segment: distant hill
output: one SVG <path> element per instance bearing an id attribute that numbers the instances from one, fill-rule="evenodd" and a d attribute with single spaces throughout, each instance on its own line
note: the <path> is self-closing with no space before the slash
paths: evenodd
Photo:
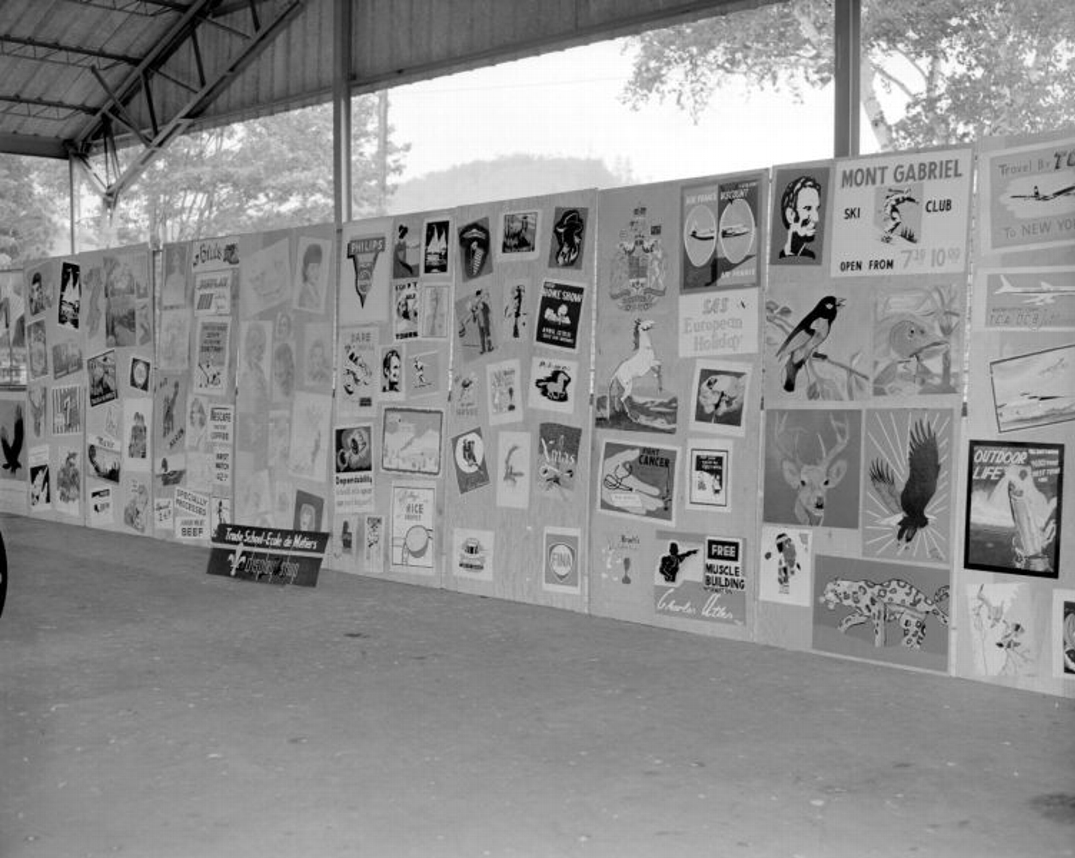
<path id="1" fill-rule="evenodd" d="M 544 157 L 516 154 L 489 160 L 471 162 L 409 180 L 397 186 L 388 206 L 390 213 L 397 213 L 449 207 L 487 201 L 540 195 L 596 187 L 601 188 L 614 187 L 630 181 L 616 175 L 599 158 Z"/>

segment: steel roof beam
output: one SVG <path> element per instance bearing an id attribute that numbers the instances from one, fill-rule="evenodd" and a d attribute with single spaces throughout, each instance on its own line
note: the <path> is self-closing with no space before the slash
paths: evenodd
<path id="1" fill-rule="evenodd" d="M 96 49 L 91 49 L 75 45 L 51 41 L 0 34 L 0 55 L 4 55 L 46 62 L 51 62 L 65 65 L 86 67 L 97 59 L 134 66 L 140 62 L 140 58 Z M 68 59 L 60 58 L 56 55 L 70 55 Z"/>
<path id="2" fill-rule="evenodd" d="M 0 152 L 11 154 L 62 159 L 67 158 L 67 152 L 63 143 L 55 138 L 49 138 L 31 135 L 0 133 Z"/>

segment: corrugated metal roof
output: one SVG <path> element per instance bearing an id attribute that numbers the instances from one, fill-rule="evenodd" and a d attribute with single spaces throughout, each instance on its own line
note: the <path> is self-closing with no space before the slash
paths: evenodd
<path id="1" fill-rule="evenodd" d="M 0 150 L 62 157 L 69 148 L 100 151 L 103 121 L 110 123 L 117 138 L 123 141 L 150 141 L 178 115 L 177 132 L 329 100 L 333 86 L 334 0 L 3 0 L 0 4 Z M 351 88 L 360 91 L 561 48 L 659 25 L 762 5 L 778 0 L 403 0 L 351 0 Z M 228 77 L 212 90 L 207 83 L 226 71 Z M 279 19 L 279 26 L 268 33 L 267 23 Z M 143 76 L 153 99 L 145 98 Z M 247 50 L 243 66 L 235 58 Z M 260 39 L 259 52 L 248 51 Z"/>

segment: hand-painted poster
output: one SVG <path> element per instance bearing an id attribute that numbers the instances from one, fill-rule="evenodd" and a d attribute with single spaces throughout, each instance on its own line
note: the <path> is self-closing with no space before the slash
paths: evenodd
<path id="1" fill-rule="evenodd" d="M 94 407 L 115 400 L 117 396 L 117 373 L 115 349 L 90 357 L 87 361 L 87 367 L 89 378 L 89 393 L 90 405 Z"/>
<path id="2" fill-rule="evenodd" d="M 292 272 L 289 239 L 285 237 L 246 255 L 241 265 L 241 314 L 243 318 L 250 319 L 285 302 L 289 303 L 292 295 Z M 238 264 L 238 244 L 225 244 L 224 262 Z M 211 244 L 218 249 L 222 242 L 216 241 Z M 228 247 L 232 248 L 229 261 Z M 214 267 L 221 267 L 218 261 Z"/>
<path id="3" fill-rule="evenodd" d="M 585 243 L 585 233 L 588 226 L 588 209 L 584 207 L 562 207 L 556 206 L 553 216 L 548 264 L 549 268 L 581 270 L 583 262 Z"/>
<path id="4" fill-rule="evenodd" d="M 759 352 L 758 327 L 758 307 L 759 291 L 755 289 L 736 289 L 715 295 L 707 293 L 681 296 L 679 300 L 679 357 L 697 357 L 753 354 Z"/>
<path id="5" fill-rule="evenodd" d="M 1075 344 L 990 361 L 994 405 L 998 431 L 1002 433 L 1075 420 Z"/>
<path id="6" fill-rule="evenodd" d="M 3 460 L 0 466 L 0 479 L 25 481 L 26 476 L 25 442 L 26 438 L 23 403 L 4 400 L 0 399 L 0 450 Z"/>
<path id="7" fill-rule="evenodd" d="M 199 272 L 194 279 L 194 310 L 196 315 L 218 315 L 231 316 L 232 281 L 233 271 L 225 269 L 221 270 Z"/>
<path id="8" fill-rule="evenodd" d="M 320 495 L 300 489 L 295 491 L 293 518 L 293 530 L 304 532 L 318 532 L 322 530 L 324 515 L 324 498 Z"/>
<path id="9" fill-rule="evenodd" d="M 606 440 L 602 444 L 597 511 L 613 515 L 673 524 L 674 518 L 675 479 L 680 448 L 637 444 Z"/>
<path id="10" fill-rule="evenodd" d="M 417 337 L 419 333 L 419 312 L 418 281 L 414 280 L 398 281 L 394 284 L 393 296 L 394 300 L 393 331 L 393 336 L 396 341 L 409 339 Z"/>
<path id="11" fill-rule="evenodd" d="M 534 356 L 531 361 L 531 369 L 527 404 L 532 408 L 567 414 L 573 413 L 578 392 L 578 361 L 544 356 Z"/>
<path id="12" fill-rule="evenodd" d="M 817 555 L 815 559 L 813 648 L 821 650 L 866 659 L 941 671 L 947 669 L 949 612 L 949 589 L 947 571 L 884 561 L 868 561 L 854 558 Z"/>
<path id="13" fill-rule="evenodd" d="M 685 461 L 687 486 L 686 508 L 708 512 L 726 512 L 730 510 L 729 499 L 732 495 L 732 451 L 730 442 L 716 439 L 712 441 L 693 440 L 689 442 Z"/>
<path id="14" fill-rule="evenodd" d="M 535 259 L 540 251 L 540 236 L 539 229 L 541 214 L 538 208 L 503 212 L 500 221 L 500 230 L 497 245 L 499 256 L 506 261 L 527 261 Z"/>
<path id="15" fill-rule="evenodd" d="M 683 292 L 729 286 L 752 286 L 758 283 L 758 251 L 759 177 L 752 176 L 727 179 L 703 185 L 685 186 L 682 190 L 683 216 Z"/>
<path id="16" fill-rule="evenodd" d="M 1058 589 L 1053 591 L 1051 648 L 1054 668 L 1054 676 L 1071 681 L 1075 679 L 1075 590 L 1067 589 Z"/>
<path id="17" fill-rule="evenodd" d="M 406 383 L 410 398 L 417 398 L 426 396 L 439 395 L 444 392 L 444 373 L 441 366 L 443 350 L 437 349 L 426 351 L 419 350 L 413 343 L 408 349 L 406 367 Z"/>
<path id="18" fill-rule="evenodd" d="M 331 399 L 330 395 L 298 391 L 293 400 L 291 423 L 291 436 L 289 448 L 289 474 L 319 482 L 326 480 L 328 452 L 331 436 L 329 427 L 331 422 Z"/>
<path id="19" fill-rule="evenodd" d="M 495 531 L 490 530 L 455 528 L 453 534 L 451 555 L 453 575 L 474 580 L 491 582 L 493 578 L 495 555 Z"/>
<path id="20" fill-rule="evenodd" d="M 829 193 L 829 165 L 797 165 L 777 169 L 775 174 L 770 251 L 770 263 L 774 265 L 821 265 L 824 253 L 824 231 Z"/>
<path id="21" fill-rule="evenodd" d="M 69 262 L 63 262 L 62 267 L 60 289 L 60 298 L 58 306 L 57 322 L 60 327 L 78 330 L 80 313 L 82 289 L 80 267 L 77 263 Z"/>
<path id="22" fill-rule="evenodd" d="M 372 427 L 369 423 L 335 428 L 335 466 L 334 489 L 335 511 L 339 516 L 374 511 L 374 484 L 372 464 Z"/>
<path id="23" fill-rule="evenodd" d="M 193 381 L 193 390 L 197 393 L 212 395 L 223 395 L 226 391 L 229 372 L 229 343 L 231 320 L 222 318 L 200 317 L 197 321 L 196 348 L 196 364 Z"/>
<path id="24" fill-rule="evenodd" d="M 28 355 L 28 375 L 31 380 L 43 378 L 48 375 L 48 353 L 46 323 L 44 319 L 39 319 L 29 323 L 27 327 Z"/>
<path id="25" fill-rule="evenodd" d="M 325 312 L 326 299 L 328 290 L 329 264 L 332 258 L 331 242 L 306 236 L 298 238 L 297 255 L 298 268 L 292 293 L 292 301 L 294 308 L 320 315 Z"/>
<path id="26" fill-rule="evenodd" d="M 419 338 L 436 339 L 446 339 L 448 335 L 448 318 L 450 310 L 450 291 L 451 287 L 447 284 L 429 283 L 421 283 L 419 289 L 418 320 L 418 334 Z"/>
<path id="27" fill-rule="evenodd" d="M 382 470 L 399 473 L 438 476 L 441 470 L 441 454 L 443 423 L 443 412 L 439 410 L 386 407 L 383 414 Z"/>
<path id="28" fill-rule="evenodd" d="M 574 352 L 578 350 L 586 287 L 581 283 L 570 283 L 547 280 L 541 285 L 535 329 L 535 340 L 538 345 Z"/>
<path id="29" fill-rule="evenodd" d="M 663 330 L 658 321 L 652 318 L 636 317 L 633 321 L 630 338 L 625 337 L 618 347 L 612 343 L 603 343 L 601 347 L 610 353 L 624 355 L 612 369 L 608 385 L 596 398 L 596 427 L 629 431 L 675 433 L 678 422 L 678 396 L 673 388 L 665 384 L 662 367 L 664 359 L 674 359 L 674 347 L 668 344 L 667 319 Z"/>
<path id="30" fill-rule="evenodd" d="M 459 227 L 458 236 L 462 279 L 466 281 L 490 274 L 493 270 L 492 255 L 492 237 L 488 218 L 483 217 Z"/>
<path id="31" fill-rule="evenodd" d="M 58 450 L 57 460 L 59 464 L 56 471 L 55 480 L 55 491 L 53 499 L 54 509 L 59 512 L 72 517 L 80 516 L 80 502 L 82 493 L 83 473 L 81 462 L 81 451 L 69 447 L 61 446 Z"/>
<path id="32" fill-rule="evenodd" d="M 405 377 L 403 373 L 403 346 L 384 346 L 380 348 L 380 400 L 387 402 L 402 401 L 405 397 Z"/>
<path id="33" fill-rule="evenodd" d="M 580 460 L 581 428 L 558 423 L 540 423 L 539 428 L 539 449 L 536 471 L 539 494 L 543 497 L 549 497 L 558 501 L 574 501 L 579 477 Z"/>
<path id="34" fill-rule="evenodd" d="M 582 586 L 581 545 L 581 531 L 577 528 L 553 527 L 546 526 L 543 531 L 543 539 L 542 588 L 547 591 L 580 595 Z"/>
<path id="35" fill-rule="evenodd" d="M 489 421 L 492 426 L 521 421 L 523 417 L 522 399 L 523 391 L 520 363 L 518 359 L 513 359 L 486 365 L 486 386 Z"/>
<path id="36" fill-rule="evenodd" d="M 1064 456 L 1064 445 L 1056 444 L 972 440 L 969 449 L 964 568 L 1056 579 L 1059 573 L 1062 515 L 1061 511 Z"/>
<path id="37" fill-rule="evenodd" d="M 338 298 L 338 317 L 341 325 L 388 321 L 389 281 L 392 264 L 392 255 L 389 245 L 390 222 L 383 220 L 344 225 L 341 245 L 344 250 L 344 258 L 341 262 Z"/>
<path id="38" fill-rule="evenodd" d="M 836 222 L 832 237 L 831 276 L 877 277 L 890 274 L 919 275 L 930 273 L 959 274 L 965 270 L 972 169 L 972 149 L 966 148 L 842 160 L 836 165 L 832 206 Z"/>
<path id="39" fill-rule="evenodd" d="M 761 600 L 808 607 L 811 603 L 813 554 L 812 549 L 812 531 L 807 529 L 768 525 L 763 525 L 761 531 L 759 596 Z"/>
<path id="40" fill-rule="evenodd" d="M 453 456 L 456 478 L 460 495 L 465 495 L 490 483 L 485 444 L 480 426 L 457 436 L 452 439 Z"/>
<path id="41" fill-rule="evenodd" d="M 1042 330 L 1075 330 L 1075 267 L 1027 267 L 1000 269 L 983 269 L 979 267 L 975 273 L 976 280 L 974 310 L 974 323 L 977 328 L 1037 331 Z"/>
<path id="42" fill-rule="evenodd" d="M 726 361 L 698 360 L 696 364 L 691 388 L 692 398 L 691 430 L 696 431 L 714 432 L 728 435 L 743 436 L 745 431 L 744 410 L 748 395 L 751 373 L 751 364 Z"/>
<path id="43" fill-rule="evenodd" d="M 461 294 L 455 301 L 455 315 L 457 324 L 459 354 L 461 361 L 465 363 L 494 351 L 499 341 L 496 316 L 492 309 L 494 299 L 488 286 Z"/>
<path id="44" fill-rule="evenodd" d="M 506 508 L 527 509 L 529 505 L 532 466 L 531 461 L 531 432 L 500 431 L 497 437 L 496 506 Z M 550 455 L 548 464 L 554 466 Z"/>
<path id="45" fill-rule="evenodd" d="M 1041 142 L 982 153 L 979 166 L 981 205 L 981 231 L 984 254 L 1057 246 L 1075 239 L 1075 137 L 1049 143 Z"/>
<path id="46" fill-rule="evenodd" d="M 858 528 L 859 520 L 859 498 L 862 416 L 858 411 L 812 411 L 771 409 L 766 412 L 763 521 L 774 523 L 818 527 Z"/>
<path id="47" fill-rule="evenodd" d="M 48 511 L 52 509 L 49 459 L 50 449 L 48 445 L 38 446 L 29 449 L 29 508 L 32 513 L 36 513 Z"/>
<path id="48" fill-rule="evenodd" d="M 390 558 L 392 565 L 406 567 L 407 571 L 432 572 L 436 553 L 434 520 L 435 516 L 435 486 L 423 485 L 393 484 L 391 502 L 391 551 Z"/>
<path id="49" fill-rule="evenodd" d="M 1021 678 L 1037 675 L 1038 656 L 1035 645 L 1046 637 L 1038 621 L 1044 618 L 1044 611 L 1040 611 L 1034 597 L 1034 587 L 1027 582 L 967 584 L 966 591 L 967 624 L 964 629 L 972 656 L 974 676 Z"/>
<path id="50" fill-rule="evenodd" d="M 659 555 L 654 576 L 654 606 L 656 614 L 677 618 L 744 625 L 746 618 L 746 608 L 743 547 L 743 539 L 727 538 L 658 530 L 656 534 Z"/>
<path id="51" fill-rule="evenodd" d="M 76 435 L 82 432 L 83 426 L 81 400 L 81 388 L 78 384 L 68 386 L 56 386 L 51 388 L 52 400 L 52 435 Z"/>
<path id="52" fill-rule="evenodd" d="M 609 267 L 609 296 L 621 310 L 631 313 L 646 313 L 666 295 L 669 286 L 668 255 L 670 251 L 663 233 L 665 225 L 651 218 L 648 206 L 639 200 L 629 211 L 625 211 L 618 216 L 626 219 L 611 250 L 612 254 Z"/>
<path id="53" fill-rule="evenodd" d="M 378 328 L 374 324 L 356 327 L 341 328 L 339 332 L 339 349 L 337 363 L 338 381 L 337 392 L 340 415 L 352 415 L 373 410 L 380 384 L 378 341 Z"/>
<path id="54" fill-rule="evenodd" d="M 874 320 L 873 396 L 878 397 L 960 393 L 962 389 L 962 365 L 964 320 L 963 299 L 965 288 L 962 283 L 948 282 L 932 286 L 882 290 L 877 293 Z"/>
<path id="55" fill-rule="evenodd" d="M 846 401 L 870 398 L 870 333 L 873 326 L 873 309 L 868 292 L 863 289 L 851 290 L 845 295 L 825 294 L 823 289 L 807 289 L 793 285 L 772 289 L 766 302 L 765 353 L 765 376 L 766 399 L 825 401 Z"/>
<path id="56" fill-rule="evenodd" d="M 866 473 L 863 519 L 863 554 L 868 556 L 948 564 L 951 558 L 950 536 L 952 525 L 953 445 L 954 413 L 950 410 L 920 410 L 900 409 L 871 411 L 866 413 L 864 465 Z"/>
<path id="57" fill-rule="evenodd" d="M 452 262 L 452 225 L 450 219 L 441 217 L 425 220 L 422 229 L 421 262 L 421 276 L 451 275 Z"/>

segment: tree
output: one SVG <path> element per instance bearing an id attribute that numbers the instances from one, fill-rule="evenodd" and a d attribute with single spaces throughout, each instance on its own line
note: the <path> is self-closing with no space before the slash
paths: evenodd
<path id="1" fill-rule="evenodd" d="M 94 244 L 164 243 L 237 232 L 265 231 L 295 225 L 333 220 L 332 106 L 322 105 L 213 129 L 178 138 L 151 163 L 139 179 L 121 195 L 108 236 Z M 364 96 L 353 100 L 352 176 L 356 217 L 382 212 L 376 99 Z M 386 157 L 389 178 L 399 175 L 407 147 L 393 144 L 389 136 Z M 95 202 L 91 223 L 103 220 L 100 202 Z M 130 151 L 121 154 L 129 161 L 135 153 Z"/>
<path id="2" fill-rule="evenodd" d="M 16 267 L 28 260 L 44 257 L 53 253 L 57 241 L 63 234 L 63 219 L 67 196 L 50 193 L 52 173 L 68 174 L 64 164 L 62 170 L 49 170 L 58 162 L 13 155 L 0 155 L 0 269 Z"/>
<path id="3" fill-rule="evenodd" d="M 1075 71 L 1075 3 L 1030 0 L 863 0 L 861 98 L 870 125 L 881 150 L 965 142 L 987 135 L 1053 129 L 1075 121 L 1075 103 L 1069 86 Z M 697 118 L 724 81 L 741 75 L 761 88 L 785 89 L 800 97 L 804 87 L 822 87 L 833 78 L 833 9 L 831 0 L 793 0 L 783 3 L 647 33 L 637 38 L 638 53 L 623 98 L 637 108 L 652 98 L 670 98 Z M 880 93 L 898 94 L 903 111 L 883 108 Z"/>

